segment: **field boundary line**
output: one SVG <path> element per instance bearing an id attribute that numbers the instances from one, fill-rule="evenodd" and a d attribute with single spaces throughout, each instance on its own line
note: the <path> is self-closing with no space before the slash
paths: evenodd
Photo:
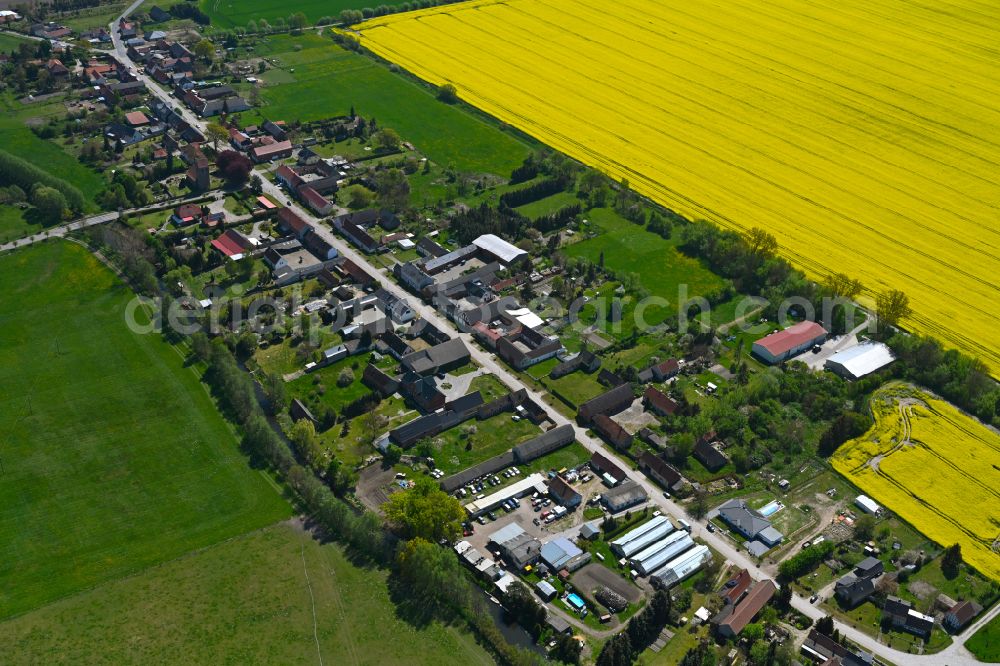
<path id="1" fill-rule="evenodd" d="M 305 545 L 304 542 L 301 546 L 300 552 L 306 584 L 310 595 L 313 624 L 313 634 L 316 645 L 318 658 L 320 666 L 323 666 L 323 661 L 321 647 L 318 635 L 318 625 L 314 593 L 312 587 L 305 558 L 304 549 Z"/>

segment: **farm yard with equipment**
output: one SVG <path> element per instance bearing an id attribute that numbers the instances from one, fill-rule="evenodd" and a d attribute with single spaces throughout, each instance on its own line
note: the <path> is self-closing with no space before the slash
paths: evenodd
<path id="1" fill-rule="evenodd" d="M 1000 160 L 1000 113 L 992 101 L 1000 95 L 1000 63 L 990 52 L 998 37 L 998 8 L 962 0 L 929 6 L 893 1 L 803 4 L 783 0 L 763 6 L 753 2 L 672 4 L 633 0 L 608 7 L 596 2 L 481 0 L 377 18 L 354 27 L 364 47 L 435 85 L 453 84 L 460 98 L 690 218 L 704 218 L 736 231 L 762 226 L 777 235 L 782 253 L 815 277 L 842 270 L 864 282 L 863 301 L 891 288 L 907 292 L 914 313 L 906 325 L 981 358 L 995 374 L 1000 371 L 1000 324 L 996 310 L 981 307 L 1000 296 L 995 203 L 1000 195 L 996 167 Z"/>
<path id="2" fill-rule="evenodd" d="M 896 383 L 887 385 L 872 395 L 871 402 L 875 425 L 866 434 L 841 446 L 832 459 L 833 466 L 864 491 L 941 545 L 961 544 L 964 559 L 987 576 L 1000 580 L 1000 558 L 996 551 L 1000 529 L 1000 436 L 950 405 L 910 386 Z"/>

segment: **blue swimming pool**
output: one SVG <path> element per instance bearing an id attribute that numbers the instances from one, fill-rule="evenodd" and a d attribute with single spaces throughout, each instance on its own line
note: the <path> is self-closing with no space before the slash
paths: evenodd
<path id="1" fill-rule="evenodd" d="M 582 598 L 574 593 L 567 595 L 567 600 L 572 607 L 577 610 L 581 610 L 585 607 L 585 603 Z"/>
<path id="2" fill-rule="evenodd" d="M 776 500 L 772 500 L 772 501 L 760 509 L 759 508 L 759 513 L 764 516 L 768 517 L 780 510 L 783 506 L 780 502 Z"/>

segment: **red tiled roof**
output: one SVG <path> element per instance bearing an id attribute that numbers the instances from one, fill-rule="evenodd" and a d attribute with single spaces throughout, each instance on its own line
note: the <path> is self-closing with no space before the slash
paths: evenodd
<path id="1" fill-rule="evenodd" d="M 257 198 L 258 203 L 265 209 L 270 210 L 276 208 L 276 205 L 269 199 L 265 196 L 262 195 Z"/>
<path id="2" fill-rule="evenodd" d="M 128 123 L 135 126 L 146 124 L 150 121 L 145 114 L 140 111 L 125 113 L 125 117 Z"/>
<path id="3" fill-rule="evenodd" d="M 815 322 L 809 321 L 804 321 L 795 324 L 781 331 L 769 335 L 756 342 L 774 356 L 779 356 L 797 347 L 826 334 L 825 328 Z"/>
<path id="4" fill-rule="evenodd" d="M 306 201 L 316 210 L 318 210 L 330 205 L 330 202 L 322 196 L 312 187 L 305 186 L 300 188 L 299 192 Z"/>
<path id="5" fill-rule="evenodd" d="M 309 223 L 292 210 L 288 208 L 280 208 L 277 214 L 279 218 L 288 228 L 297 233 L 304 231 L 310 227 Z"/>
<path id="6" fill-rule="evenodd" d="M 293 169 L 286 165 L 281 165 L 275 172 L 276 175 L 286 181 L 292 188 L 296 188 L 303 182 L 302 179 Z"/>
<path id="7" fill-rule="evenodd" d="M 202 211 L 201 207 L 195 204 L 183 204 L 175 208 L 175 214 L 180 220 L 199 219 L 202 217 Z"/>
<path id="8" fill-rule="evenodd" d="M 258 157 L 262 157 L 271 155 L 286 151 L 291 151 L 292 147 L 291 142 L 286 140 L 286 141 L 277 142 L 270 145 L 262 146 L 253 149 L 254 154 Z"/>
<path id="9" fill-rule="evenodd" d="M 679 370 L 679 363 L 677 359 L 669 359 L 657 365 L 656 368 L 661 374 L 666 375 L 676 374 Z"/>
<path id="10" fill-rule="evenodd" d="M 730 588 L 728 582 L 726 587 L 724 587 L 720 595 L 731 604 L 736 602 L 740 597 L 749 587 L 753 581 L 748 570 L 742 569 L 737 575 L 729 580 L 735 583 Z"/>
<path id="11" fill-rule="evenodd" d="M 234 230 L 230 229 L 211 242 L 213 246 L 228 257 L 236 255 L 243 254 L 250 246 L 246 239 L 239 233 Z"/>
<path id="12" fill-rule="evenodd" d="M 646 388 L 644 394 L 644 398 L 649 404 L 665 414 L 671 414 L 675 413 L 679 406 L 675 401 L 659 390 L 651 386 Z"/>
<path id="13" fill-rule="evenodd" d="M 770 599 L 776 591 L 776 587 L 772 580 L 767 579 L 758 582 L 741 602 L 736 605 L 732 613 L 720 624 L 728 626 L 734 635 L 739 634 L 753 619 Z"/>

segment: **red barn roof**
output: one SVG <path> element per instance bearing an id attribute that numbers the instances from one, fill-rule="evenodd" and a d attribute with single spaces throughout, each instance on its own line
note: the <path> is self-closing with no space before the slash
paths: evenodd
<path id="1" fill-rule="evenodd" d="M 252 246 L 247 239 L 237 231 L 230 229 L 212 241 L 212 246 L 228 257 L 242 254 Z"/>
<path id="2" fill-rule="evenodd" d="M 756 342 L 774 356 L 779 356 L 791 350 L 826 334 L 825 328 L 815 322 L 809 321 L 804 321 L 795 324 L 783 330 L 769 335 Z"/>

